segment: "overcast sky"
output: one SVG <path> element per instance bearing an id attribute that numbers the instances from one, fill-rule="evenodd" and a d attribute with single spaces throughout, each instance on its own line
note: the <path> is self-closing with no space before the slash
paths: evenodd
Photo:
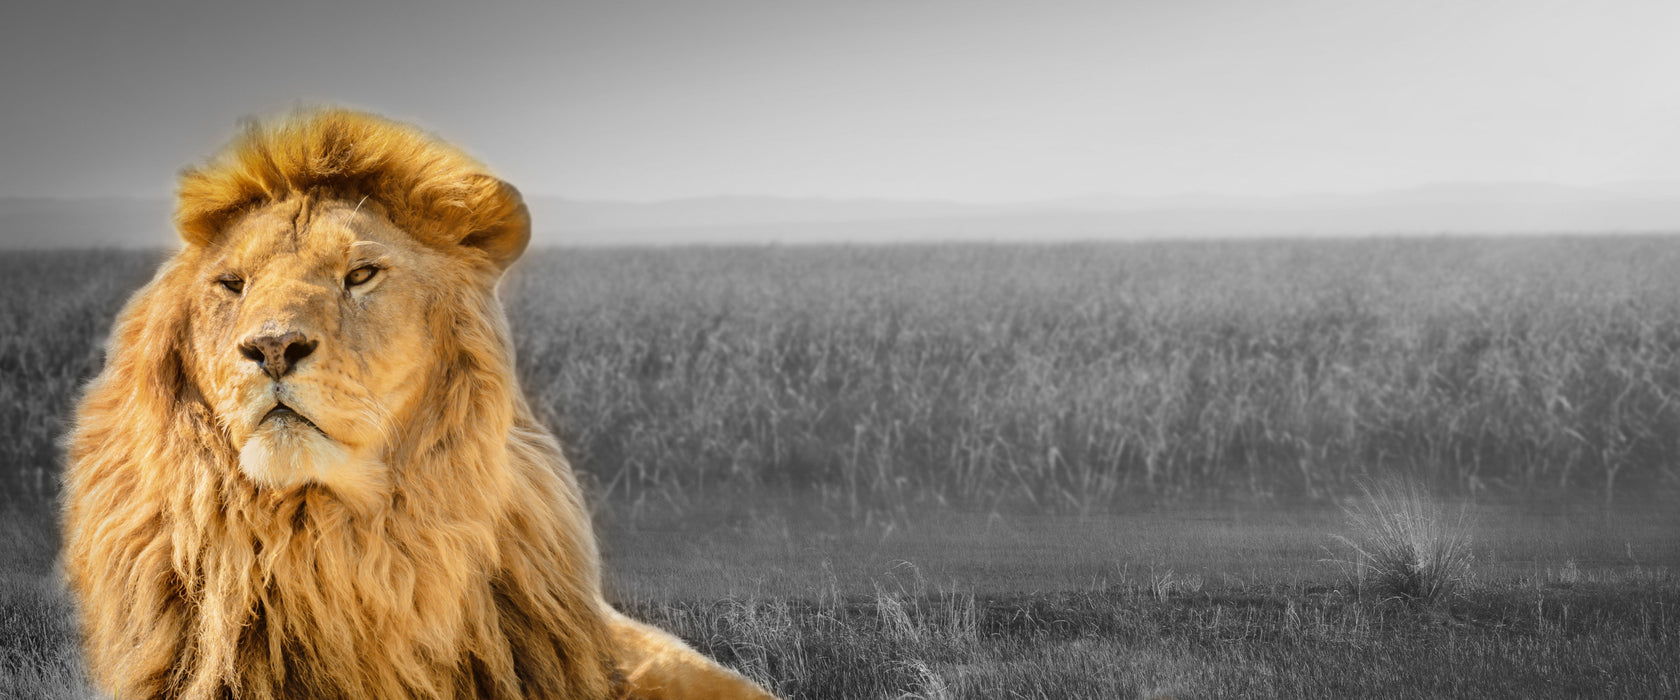
<path id="1" fill-rule="evenodd" d="M 1680 2 L 1419 1 L 1043 2 L 601 0 L 587 3 L 461 3 L 217 2 L 8 3 L 0 21 L 0 196 L 167 195 L 177 168 L 203 157 L 231 135 L 240 116 L 281 112 L 299 101 L 344 103 L 413 121 L 465 146 L 529 194 L 636 200 L 722 195 L 918 198 L 995 202 L 1096 194 L 1272 194 L 1377 190 L 1446 182 L 1536 181 L 1586 185 L 1680 177 Z"/>

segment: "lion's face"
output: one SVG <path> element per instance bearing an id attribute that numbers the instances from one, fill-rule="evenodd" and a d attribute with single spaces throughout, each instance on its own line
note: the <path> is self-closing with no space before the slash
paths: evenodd
<path id="1" fill-rule="evenodd" d="M 428 313 L 449 260 L 393 226 L 376 204 L 293 198 L 254 210 L 233 223 L 215 245 L 204 249 L 196 267 L 201 277 L 191 292 L 189 369 L 239 456 L 239 469 L 259 484 L 278 488 L 317 482 L 350 494 L 375 487 L 387 480 L 383 457 L 416 407 L 435 361 L 430 351 Z"/>

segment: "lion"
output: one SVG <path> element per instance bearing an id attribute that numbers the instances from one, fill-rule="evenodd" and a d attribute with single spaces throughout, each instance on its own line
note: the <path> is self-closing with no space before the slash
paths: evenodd
<path id="1" fill-rule="evenodd" d="M 411 126 L 342 108 L 324 108 L 250 124 L 220 154 L 180 175 L 175 221 L 184 244 L 122 309 L 107 345 L 105 366 L 80 400 L 66 447 L 63 570 L 76 605 L 91 680 L 118 698 L 771 698 L 767 692 L 660 630 L 629 619 L 604 602 L 598 551 L 581 489 L 557 439 L 536 420 L 517 383 L 508 323 L 496 294 L 498 280 L 528 245 L 531 223 L 519 192 L 462 152 Z"/>

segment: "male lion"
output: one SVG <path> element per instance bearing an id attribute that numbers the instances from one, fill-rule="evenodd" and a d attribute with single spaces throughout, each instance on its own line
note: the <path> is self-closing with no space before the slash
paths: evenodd
<path id="1" fill-rule="evenodd" d="M 361 113 L 324 109 L 249 127 L 220 156 L 180 177 L 176 222 L 185 244 L 123 309 L 107 347 L 106 366 L 79 404 L 67 465 L 65 571 L 79 606 L 86 658 L 95 683 L 120 698 L 609 698 L 769 698 L 763 691 L 659 630 L 624 618 L 602 600 L 597 548 L 578 485 L 554 437 L 541 427 L 518 389 L 505 317 L 494 292 L 498 279 L 528 244 L 530 219 L 518 193 L 462 153 L 410 127 Z"/>

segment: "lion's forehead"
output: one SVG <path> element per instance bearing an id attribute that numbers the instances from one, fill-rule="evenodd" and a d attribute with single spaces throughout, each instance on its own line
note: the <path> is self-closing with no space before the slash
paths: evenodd
<path id="1" fill-rule="evenodd" d="M 332 279 L 343 272 L 346 265 L 364 261 L 374 262 L 395 257 L 404 258 L 417 244 L 412 238 L 394 227 L 377 207 L 341 200 L 303 201 L 295 198 L 255 209 L 231 226 L 223 237 L 217 258 L 212 264 L 272 280 Z"/>

